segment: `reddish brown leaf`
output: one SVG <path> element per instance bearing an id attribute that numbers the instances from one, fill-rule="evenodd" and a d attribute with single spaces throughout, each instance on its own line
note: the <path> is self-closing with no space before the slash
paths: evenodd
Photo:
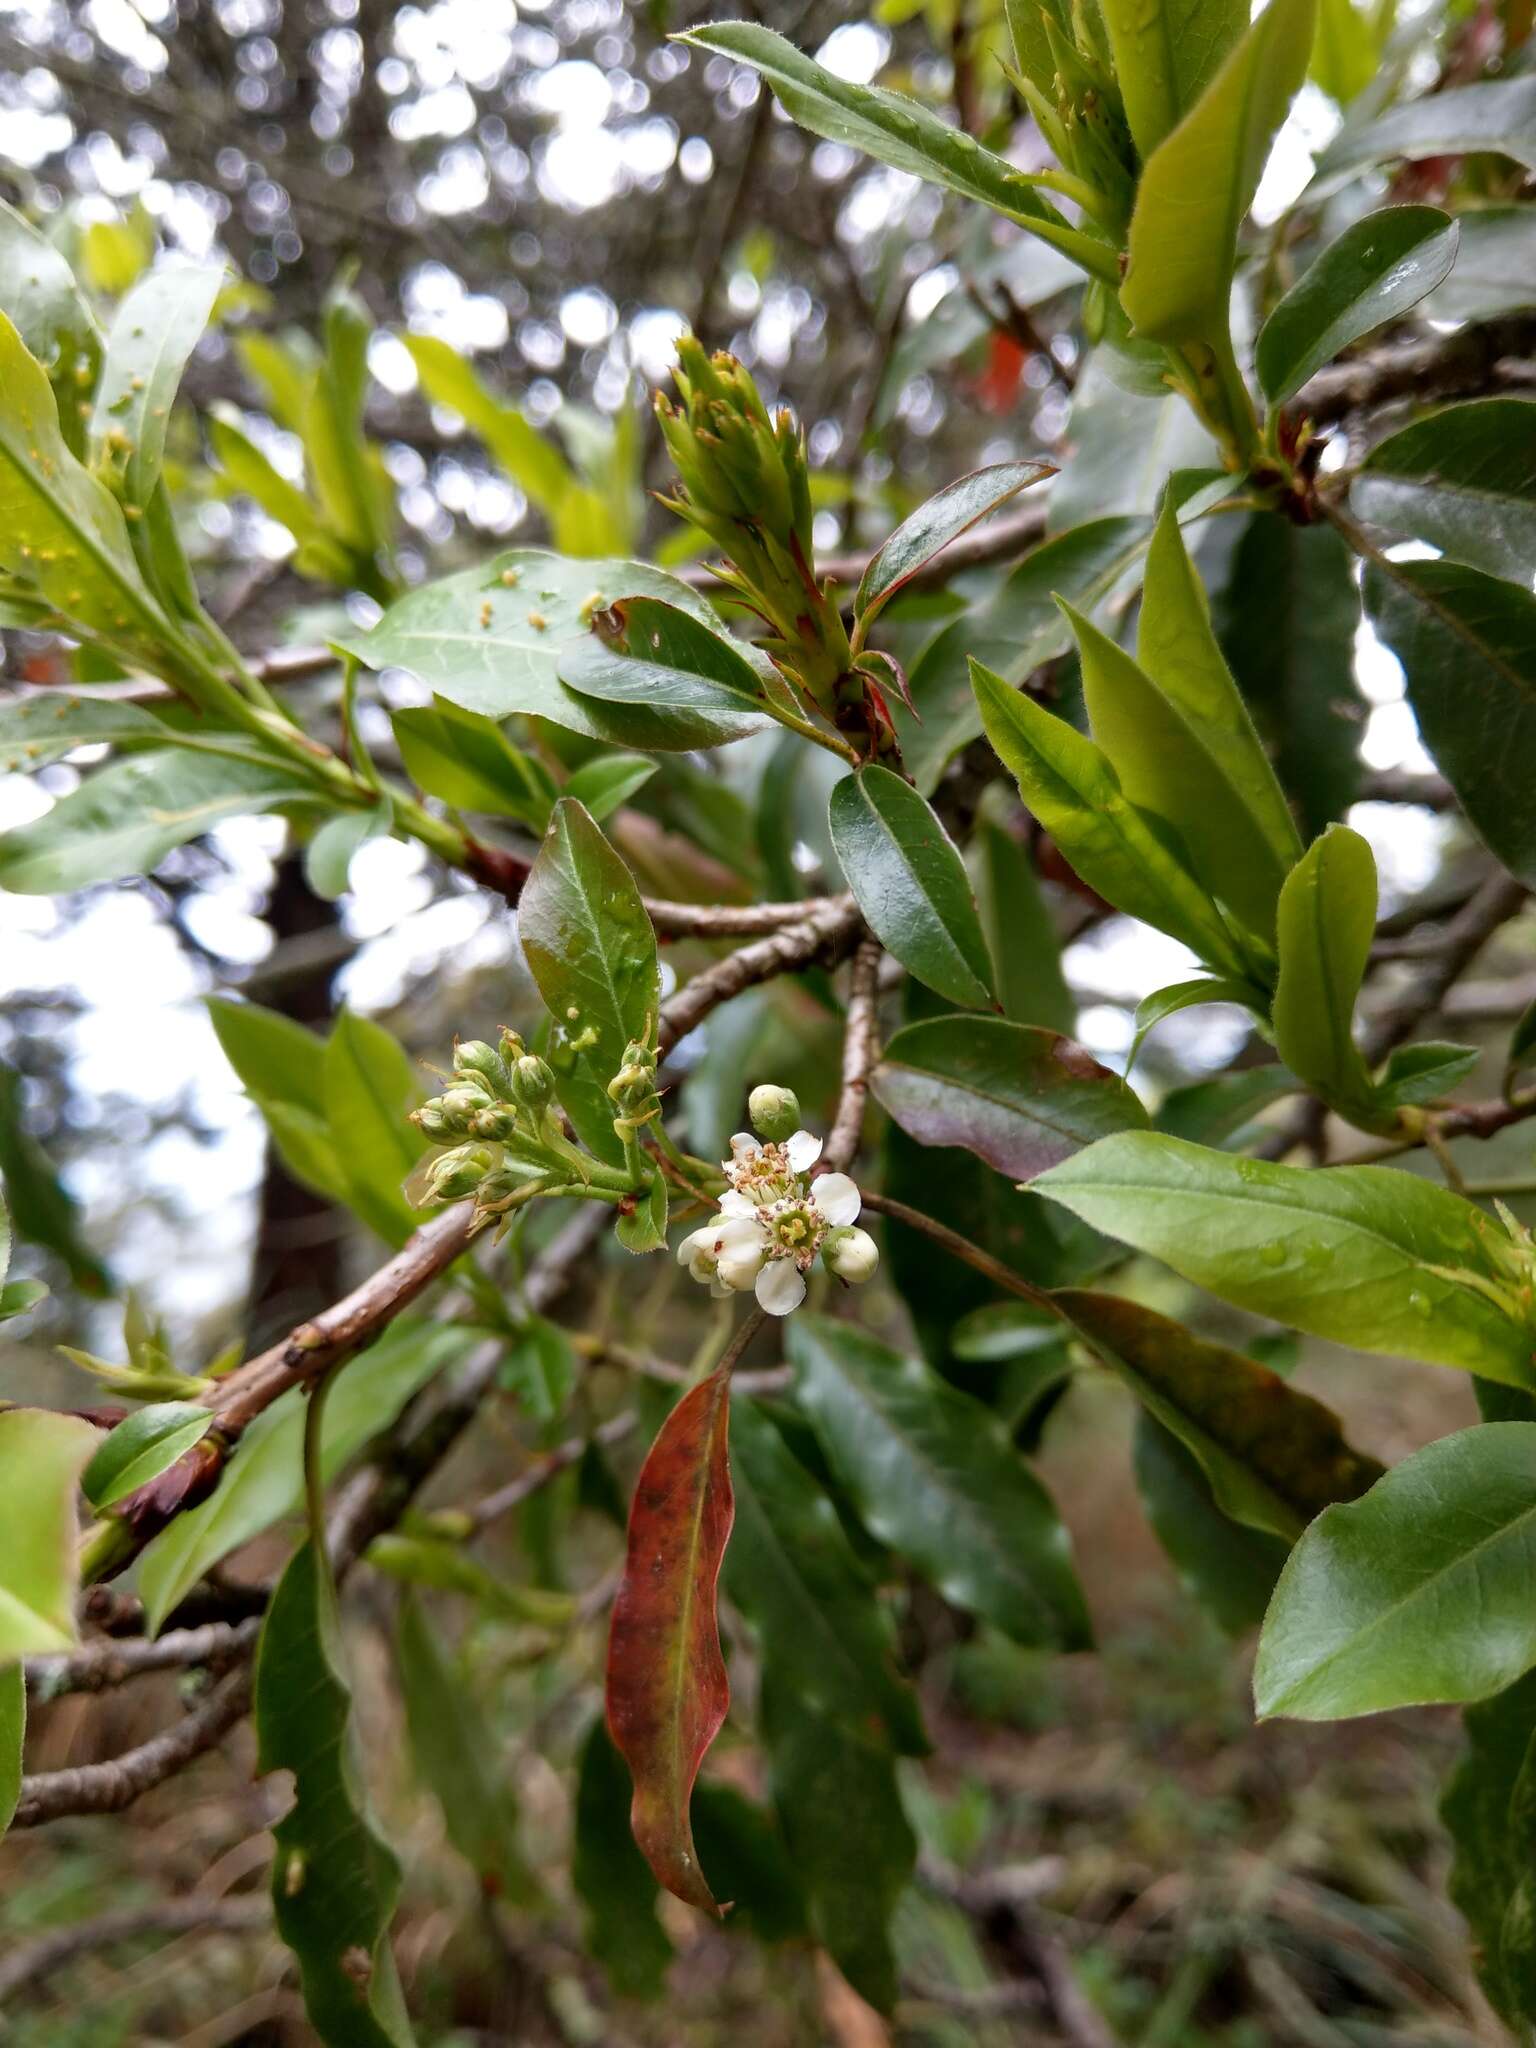
<path id="1" fill-rule="evenodd" d="M 634 1786 L 631 1819 L 632 1834 L 661 1884 L 687 1902 L 712 1913 L 722 1913 L 700 1870 L 689 1821 L 690 1796 L 702 1760 L 726 1714 L 730 1694 L 717 1626 L 715 1589 L 734 1514 L 728 1455 L 729 1378 L 718 1372 L 686 1394 L 664 1424 L 642 1467 L 631 1511 L 626 1566 L 613 1610 L 607 1669 L 607 1716 L 612 1739 L 629 1764 Z"/>

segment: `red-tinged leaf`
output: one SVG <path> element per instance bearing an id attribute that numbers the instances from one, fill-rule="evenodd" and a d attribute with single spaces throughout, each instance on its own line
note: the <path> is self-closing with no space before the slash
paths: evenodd
<path id="1" fill-rule="evenodd" d="M 725 1718 L 730 1696 L 716 1618 L 716 1586 L 734 1512 L 728 1455 L 729 1382 L 718 1372 L 686 1394 L 664 1424 L 642 1468 L 631 1509 L 627 1561 L 613 1611 L 607 1669 L 607 1719 L 613 1741 L 629 1765 L 634 1783 L 631 1831 L 660 1883 L 692 1906 L 722 1914 L 700 1870 L 689 1818 L 690 1796 L 701 1762 Z"/>

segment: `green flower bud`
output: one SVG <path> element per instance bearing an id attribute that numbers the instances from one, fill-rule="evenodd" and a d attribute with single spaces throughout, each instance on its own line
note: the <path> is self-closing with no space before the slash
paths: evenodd
<path id="1" fill-rule="evenodd" d="M 523 1056 L 526 1048 L 520 1035 L 506 1027 L 501 1030 L 499 1042 L 500 1055 L 508 1071 L 515 1061 Z"/>
<path id="2" fill-rule="evenodd" d="M 508 1080 L 506 1065 L 496 1050 L 485 1041 L 473 1040 L 455 1046 L 454 1061 L 456 1075 L 463 1076 L 475 1075 L 481 1078 L 497 1096 L 505 1093 Z"/>
<path id="3" fill-rule="evenodd" d="M 509 1104 L 497 1103 L 480 1110 L 471 1120 L 469 1133 L 476 1138 L 494 1142 L 506 1142 L 515 1135 L 517 1128 L 517 1113 Z"/>
<path id="4" fill-rule="evenodd" d="M 444 1143 L 463 1133 L 457 1121 L 444 1113 L 440 1100 L 435 1099 L 425 1103 L 411 1115 L 411 1119 L 426 1137 L 434 1142 Z"/>
<path id="5" fill-rule="evenodd" d="M 879 1266 L 879 1252 L 874 1240 L 867 1232 L 855 1226 L 832 1229 L 822 1241 L 821 1256 L 826 1269 L 839 1279 L 851 1284 L 861 1284 L 872 1278 Z"/>
<path id="6" fill-rule="evenodd" d="M 444 1153 L 428 1169 L 428 1184 L 431 1198 L 442 1201 L 455 1200 L 475 1193 L 496 1162 L 492 1153 L 486 1146 L 466 1145 Z"/>
<path id="7" fill-rule="evenodd" d="M 748 1113 L 753 1128 L 760 1137 L 770 1142 L 782 1142 L 792 1136 L 801 1126 L 801 1111 L 798 1099 L 793 1090 L 766 1084 L 752 1089 L 748 1102 Z"/>
<path id="8" fill-rule="evenodd" d="M 549 1105 L 555 1093 L 555 1076 L 549 1065 L 540 1057 L 525 1053 L 514 1062 L 511 1074 L 511 1089 L 514 1099 L 525 1109 L 537 1116 Z"/>
<path id="9" fill-rule="evenodd" d="M 466 1133 L 474 1116 L 489 1104 L 490 1097 L 479 1088 L 473 1089 L 455 1086 L 436 1099 L 434 1106 L 443 1122 L 445 1136 Z"/>

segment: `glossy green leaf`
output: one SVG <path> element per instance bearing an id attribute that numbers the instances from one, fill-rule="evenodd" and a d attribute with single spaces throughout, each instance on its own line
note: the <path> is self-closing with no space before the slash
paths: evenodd
<path id="1" fill-rule="evenodd" d="M 594 1721 L 580 1753 L 576 1790 L 572 1880 L 586 1910 L 586 1944 L 618 1995 L 653 1999 L 660 1995 L 674 1950 L 655 1913 L 659 1887 L 632 1837 L 628 1821 L 631 1780 L 600 1715 Z"/>
<path id="2" fill-rule="evenodd" d="M 426 1141 L 407 1117 L 426 1092 L 405 1050 L 384 1027 L 343 1007 L 325 1045 L 320 1079 L 336 1157 L 344 1174 L 351 1206 L 390 1243 L 402 1243 L 418 1222 L 400 1189 L 426 1148 Z"/>
<path id="3" fill-rule="evenodd" d="M 262 813 L 286 804 L 315 802 L 315 787 L 276 762 L 228 758 L 168 748 L 130 755 L 101 767 L 36 821 L 13 829 L 0 838 L 0 886 L 19 894 L 57 894 L 152 871 L 166 854 L 232 817 Z"/>
<path id="4" fill-rule="evenodd" d="M 760 1720 L 773 1798 L 794 1868 L 804 1890 L 813 1933 L 860 1996 L 880 2011 L 890 2012 L 900 1988 L 890 1937 L 890 1919 L 915 1865 L 917 1844 L 903 1809 L 892 1759 L 884 1748 L 819 1715 L 772 1666 L 765 1672 L 760 1697 Z"/>
<path id="5" fill-rule="evenodd" d="M 1049 1031 L 996 1018 L 938 1017 L 905 1026 L 887 1043 L 870 1083 L 883 1108 L 913 1137 L 925 1145 L 962 1146 L 1014 1180 L 1027 1179 L 1110 1131 L 1146 1127 L 1146 1111 L 1125 1082 L 1072 1040 Z"/>
<path id="6" fill-rule="evenodd" d="M 690 614 L 714 634 L 722 631 L 714 612 L 686 585 L 648 565 L 622 560 L 576 560 L 525 548 L 496 557 L 483 566 L 426 584 L 397 600 L 369 632 L 347 636 L 336 643 L 372 668 L 402 667 L 454 704 L 497 720 L 516 714 L 539 715 L 568 730 L 618 746 L 686 750 L 699 743 L 675 714 L 657 715 L 638 705 L 606 705 L 563 687 L 557 669 L 568 645 L 589 637 L 592 615 L 623 598 L 655 598 Z"/>
<path id="7" fill-rule="evenodd" d="M 387 1936 L 402 1881 L 399 1862 L 372 1822 L 364 1790 L 333 1591 L 323 1580 L 311 1542 L 304 1543 L 282 1574 L 264 1622 L 255 1667 L 254 1717 L 258 1743 L 257 1772 L 292 1772 L 293 1804 L 274 1826 L 273 1909 L 278 1930 L 298 1962 L 307 2017 L 325 2048 L 410 2048 L 414 2040 Z"/>
<path id="8" fill-rule="evenodd" d="M 1069 226 L 1054 206 L 1040 194 L 1035 180 L 917 102 L 882 89 L 848 82 L 808 57 L 778 35 L 753 21 L 728 21 L 692 29 L 679 40 L 749 65 L 767 81 L 791 118 L 816 135 L 873 156 L 878 161 L 987 206 L 1022 225 L 1096 275 L 1114 278 L 1114 256 L 1108 244 Z"/>
<path id="9" fill-rule="evenodd" d="M 51 1652 L 70 1648 L 77 1639 L 74 1604 L 77 1581 L 77 1485 L 80 1473 L 100 1442 L 100 1431 L 82 1419 L 39 1409 L 11 1408 L 0 1412 L 0 1665 L 33 1652 Z"/>
<path id="10" fill-rule="evenodd" d="M 1528 586 L 1536 553 L 1536 401 L 1501 396 L 1438 410 L 1393 434 L 1372 449 L 1351 489 L 1351 506 L 1358 516 L 1393 540 L 1423 540 L 1461 564 Z"/>
<path id="11" fill-rule="evenodd" d="M 1082 661 L 1083 685 L 1094 737 L 1112 768 L 1127 801 L 1146 816 L 1159 822 L 1170 845 L 1186 853 L 1191 871 L 1207 893 L 1224 901 L 1261 946 L 1268 943 L 1285 864 L 1243 799 L 1204 744 L 1201 732 L 1123 649 L 1084 618 L 1065 606 Z"/>
<path id="12" fill-rule="evenodd" d="M 95 316 L 60 250 L 11 206 L 0 200 L 0 308 L 13 323 L 26 349 L 44 367 L 55 394 L 63 438 L 77 457 L 85 450 L 88 396 L 96 383 L 103 341 Z"/>
<path id="13" fill-rule="evenodd" d="M 561 799 L 519 901 L 519 934 L 531 972 L 556 1026 L 551 1058 L 562 1085 L 562 1099 L 584 1142 L 606 1159 L 622 1151 L 612 1131 L 614 1106 L 605 1089 L 622 1064 L 627 1043 L 652 1039 L 658 1022 L 659 970 L 655 936 L 631 872 L 578 801 Z"/>
<path id="14" fill-rule="evenodd" d="M 0 1063 L 0 1175 L 10 1213 L 10 1226 L 4 1222 L 4 1205 L 0 1205 L 0 1275 L 4 1270 L 10 1227 L 18 1237 L 46 1248 L 65 1264 L 74 1287 L 87 1296 L 100 1297 L 112 1291 L 112 1274 L 84 1236 L 80 1208 L 45 1149 L 29 1131 L 23 1114 L 21 1077 L 12 1069 Z"/>
<path id="15" fill-rule="evenodd" d="M 166 726 L 133 703 L 48 692 L 30 694 L 0 706 L 0 772 L 31 772 L 78 747 L 97 744 L 166 743 L 169 736 Z"/>
<path id="16" fill-rule="evenodd" d="M 1280 1579 L 1261 1639 L 1254 1683 L 1259 1714 L 1332 1719 L 1409 1705 L 1482 1700 L 1508 1686 L 1536 1663 L 1536 1619 L 1527 1594 L 1536 1557 L 1536 1423 L 1504 1422 L 1478 1425 L 1432 1443 L 1395 1466 L 1360 1501 L 1328 1509 L 1298 1543 Z"/>
<path id="17" fill-rule="evenodd" d="M 1200 1338 L 1176 1322 L 1124 1297 L 1065 1289 L 1053 1297 L 1067 1321 L 1163 1427 L 1171 1431 L 1196 1458 L 1223 1513 L 1248 1526 L 1292 1540 L 1325 1505 L 1360 1494 L 1382 1471 L 1378 1461 L 1355 1452 L 1342 1436 L 1337 1416 L 1321 1403 L 1289 1386 L 1279 1375 L 1244 1354 Z"/>
<path id="18" fill-rule="evenodd" d="M 1160 359 L 1159 381 L 1155 390 L 1128 389 L 1123 355 L 1105 343 L 1088 354 L 1072 395 L 1068 424 L 1071 458 L 1054 484 L 1047 503 L 1047 531 L 1058 537 L 1108 516 L 1152 518 L 1166 494 L 1172 473 L 1207 469 L 1218 460 L 1215 441 L 1187 403 L 1166 388 L 1166 362 L 1159 344 L 1141 345 Z"/>
<path id="19" fill-rule="evenodd" d="M 1067 651 L 1071 637 L 1054 599 L 1058 593 L 1090 611 L 1132 566 L 1146 542 L 1150 526 L 1140 518 L 1104 518 L 1064 532 L 1029 552 L 990 599 L 971 607 L 942 628 L 910 668 L 909 683 L 914 712 L 893 699 L 891 707 L 906 769 L 920 790 L 931 794 L 950 758 L 982 733 L 982 721 L 970 680 L 969 656 L 986 663 L 1011 683 L 1021 683 L 1035 668 Z M 1065 477 L 1053 489 L 1059 494 Z"/>
<path id="20" fill-rule="evenodd" d="M 676 749 L 717 745 L 765 728 L 765 679 L 729 636 L 705 627 L 695 616 L 674 606 L 642 598 L 625 606 L 628 652 L 616 649 L 594 631 L 567 643 L 558 659 L 560 681 L 579 696 L 629 713 L 640 708 L 648 717 L 675 722 L 669 745 Z"/>
<path id="21" fill-rule="evenodd" d="M 754 1624 L 766 1659 L 807 1707 L 853 1733 L 879 1740 L 902 1754 L 923 1754 L 927 1747 L 915 1693 L 896 1674 L 890 1635 L 868 1579 L 828 1495 L 792 1452 L 774 1423 L 753 1402 L 738 1399 L 731 1420 L 731 1455 L 736 1517 L 725 1565 L 725 1590 Z"/>
<path id="22" fill-rule="evenodd" d="M 1280 900 L 1278 931 L 1279 973 L 1272 1013 L 1277 1047 L 1282 1059 L 1305 1085 L 1349 1119 L 1373 1127 L 1382 1121 L 1369 1070 L 1353 1038 L 1354 1011 L 1368 964 L 1377 915 L 1377 872 L 1369 842 L 1345 826 L 1332 826 L 1311 846 L 1286 881 Z"/>
<path id="23" fill-rule="evenodd" d="M 598 756 L 575 770 L 564 786 L 563 793 L 582 803 L 598 824 L 626 804 L 655 775 L 657 764 L 634 754 L 615 753 Z"/>
<path id="24" fill-rule="evenodd" d="M 1157 1129 L 1197 1144 L 1238 1148 L 1264 1110 L 1296 1091 L 1297 1083 L 1285 1068 L 1274 1064 L 1220 1075 L 1171 1090 L 1160 1105 L 1155 1118 Z"/>
<path id="25" fill-rule="evenodd" d="M 96 462 L 120 480 L 125 503 L 143 512 L 160 477 L 170 413 L 186 365 L 207 324 L 223 278 L 223 265 L 175 261 L 162 263 L 145 273 L 119 304 L 109 332 L 89 430 Z"/>
<path id="26" fill-rule="evenodd" d="M 1032 849 L 992 815 L 986 805 L 971 831 L 970 867 L 983 934 L 996 971 L 997 992 L 1006 1016 L 1017 1021 L 1071 1034 L 1077 1011 L 1062 969 L 1060 944 L 1035 871 Z"/>
<path id="27" fill-rule="evenodd" d="M 1271 0 L 1221 65 L 1199 100 L 1143 164 L 1129 236 L 1129 269 L 1121 289 L 1121 303 L 1139 337 L 1169 343 L 1203 342 L 1213 345 L 1227 334 L 1228 304 L 1238 230 L 1258 186 L 1271 143 L 1306 72 L 1315 22 L 1315 0 Z"/>
<path id="28" fill-rule="evenodd" d="M 1301 843 L 1289 806 L 1213 630 L 1206 593 L 1188 554 L 1171 491 L 1165 495 L 1148 553 L 1138 631 L 1137 658 L 1141 668 L 1172 706 L 1258 827 L 1281 874 L 1287 871 L 1301 852 Z"/>
<path id="29" fill-rule="evenodd" d="M 1359 743 L 1364 721 L 1353 669 L 1353 647 L 1361 607 L 1350 552 L 1338 535 L 1325 525 L 1302 528 L 1276 513 L 1261 513 L 1250 519 L 1237 545 L 1219 609 L 1222 648 L 1274 760 L 1279 779 L 1310 838 L 1346 814 L 1360 783 Z"/>
<path id="30" fill-rule="evenodd" d="M 998 463 L 963 476 L 948 484 L 905 519 L 870 560 L 859 583 L 853 606 L 864 630 L 919 569 L 956 538 L 1028 487 L 1056 473 L 1047 462 L 1015 462 Z"/>
<path id="31" fill-rule="evenodd" d="M 400 1604 L 395 1646 L 412 1755 L 418 1772 L 440 1805 L 450 1842 L 471 1866 L 486 1896 L 527 1905 L 540 1891 L 520 1848 L 518 1812 L 507 1769 L 463 1676 L 452 1668 L 431 1629 L 418 1599 L 408 1593 Z"/>
<path id="32" fill-rule="evenodd" d="M 1440 1041 L 1424 1041 L 1394 1048 L 1375 1084 L 1375 1102 L 1383 1111 L 1440 1101 L 1477 1068 L 1482 1056 L 1478 1048 Z"/>
<path id="33" fill-rule="evenodd" d="M 26 1687 L 24 1666 L 19 1659 L 0 1666 L 0 1838 L 6 1832 L 18 1804 L 24 1769 L 24 1750 L 26 1723 Z"/>
<path id="34" fill-rule="evenodd" d="M 1448 275 L 1457 256 L 1458 226 L 1449 216 L 1430 206 L 1403 206 L 1382 209 L 1357 220 L 1321 253 L 1269 315 L 1257 339 L 1255 360 L 1260 386 L 1272 408 L 1295 396 L 1309 378 L 1354 342 L 1388 322 L 1402 317 Z"/>
<path id="35" fill-rule="evenodd" d="M 1536 209 L 1518 204 L 1494 204 L 1471 209 L 1459 215 L 1460 242 L 1455 267 L 1423 307 L 1421 317 L 1451 321 L 1484 321 L 1536 305 Z"/>
<path id="36" fill-rule="evenodd" d="M 305 1396 L 298 1388 L 285 1394 L 250 1425 L 232 1455 L 215 1494 L 180 1516 L 148 1546 L 138 1571 L 149 1631 L 155 1634 L 187 1591 L 225 1556 L 300 1508 L 303 1496 L 302 1460 Z M 327 1397 L 323 1426 L 323 1463 L 327 1478 L 334 1478 L 365 1444 L 391 1423 L 410 1397 L 437 1372 L 461 1359 L 474 1340 L 472 1334 L 450 1325 L 406 1322 L 397 1322 L 384 1337 L 344 1368 Z"/>
<path id="37" fill-rule="evenodd" d="M 1355 1347 L 1454 1366 L 1518 1386 L 1536 1385 L 1531 1335 L 1456 1273 L 1496 1282 L 1500 1270 L 1492 1249 L 1498 1226 L 1462 1198 L 1409 1172 L 1374 1166 L 1345 1166 L 1321 1172 L 1223 1154 L 1154 1132 L 1109 1136 L 1041 1176 L 1033 1187 L 1097 1228 L 1161 1260 L 1190 1281 L 1251 1312 Z"/>
<path id="38" fill-rule="evenodd" d="M 1526 770 L 1536 748 L 1536 596 L 1531 589 L 1444 559 L 1372 563 L 1365 579 L 1366 602 L 1377 631 L 1402 661 L 1409 699 L 1424 743 L 1453 787 L 1471 825 L 1514 876 L 1536 884 L 1536 782 Z"/>
<path id="39" fill-rule="evenodd" d="M 207 1433 L 214 1419 L 207 1409 L 188 1402 L 172 1401 L 152 1404 L 130 1413 L 101 1442 L 82 1474 L 81 1485 L 88 1501 L 99 1513 L 163 1472 Z"/>
<path id="40" fill-rule="evenodd" d="M 1466 1710 L 1463 1719 L 1467 1747 L 1442 1801 L 1441 1819 L 1456 1848 L 1447 1890 L 1471 1930 L 1480 1981 L 1492 2004 L 1512 2025 L 1529 2018 L 1536 2003 L 1536 1962 L 1531 1943 L 1536 1914 L 1536 1678 L 1529 1674 L 1494 1698 Z"/>
<path id="41" fill-rule="evenodd" d="M 376 838 L 389 835 L 393 822 L 393 808 L 387 797 L 372 809 L 335 814 L 322 824 L 304 850 L 304 877 L 313 894 L 324 901 L 337 902 L 348 890 L 352 860 L 363 845 Z"/>
<path id="42" fill-rule="evenodd" d="M 1215 1002 L 1235 1003 L 1253 1009 L 1256 994 L 1251 984 L 1219 978 L 1203 977 L 1167 986 L 1138 1001 L 1134 1015 L 1134 1031 L 1127 1071 L 1134 1065 L 1146 1037 L 1164 1020 L 1187 1009 Z"/>
<path id="43" fill-rule="evenodd" d="M 1377 162 L 1488 152 L 1511 157 L 1529 169 L 1536 169 L 1536 78 L 1528 75 L 1451 87 L 1391 108 L 1362 126 L 1346 126 L 1316 161 L 1315 179 L 1328 182 Z"/>
<path id="44" fill-rule="evenodd" d="M 1139 1493 L 1155 1534 L 1187 1589 L 1227 1633 L 1238 1635 L 1259 1625 L 1290 1547 L 1286 1539 L 1238 1524 L 1220 1510 L 1197 1460 L 1171 1433 L 1144 1411 L 1138 1418 L 1134 1446 L 1134 1469 Z"/>
<path id="45" fill-rule="evenodd" d="M 1149 7 L 1144 0 L 1106 0 L 1103 10 L 1116 77 L 1124 97 L 1126 114 L 1138 155 L 1145 160 L 1199 98 L 1248 24 L 1248 10 L 1235 0 L 1199 0 L 1197 5 L 1176 7 L 1165 0 Z"/>
<path id="46" fill-rule="evenodd" d="M 974 1006 L 991 1005 L 993 973 L 970 884 L 959 854 L 930 806 L 908 783 L 888 769 L 871 764 L 835 785 L 828 810 L 833 844 L 846 879 L 877 938 L 919 980 L 953 1002 Z"/>
<path id="47" fill-rule="evenodd" d="M 207 1008 L 222 1051 L 265 1120 L 285 1168 L 303 1185 L 340 1201 L 346 1197 L 347 1177 L 335 1146 L 323 1083 L 323 1044 L 314 1034 L 278 1012 L 249 1003 L 210 997 Z"/>
<path id="48" fill-rule="evenodd" d="M 1103 749 L 974 661 L 971 676 L 989 740 L 1017 781 L 1026 805 L 1044 825 L 1081 879 L 1119 909 L 1177 937 L 1212 964 L 1241 974 L 1242 964 L 1216 906 L 1165 841 L 1155 824 L 1128 800 Z"/>
<path id="49" fill-rule="evenodd" d="M 512 744 L 494 720 L 462 708 L 439 696 L 429 706 L 406 707 L 391 714 L 394 733 L 407 772 L 419 788 L 460 810 L 516 817 L 542 833 L 558 793 L 554 782 L 540 762 Z"/>
<path id="50" fill-rule="evenodd" d="M 936 1585 L 946 1598 L 1023 1643 L 1081 1649 L 1091 1640 L 1088 1618 L 1071 1564 L 1069 1539 L 1047 1494 L 983 1404 L 955 1389 L 915 1358 L 903 1357 L 852 1325 L 801 1312 L 788 1325 L 787 1347 L 796 1371 L 796 1394 L 866 1525 Z"/>

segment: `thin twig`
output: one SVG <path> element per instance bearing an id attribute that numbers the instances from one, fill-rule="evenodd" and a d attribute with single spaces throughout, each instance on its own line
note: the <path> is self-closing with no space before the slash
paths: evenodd
<path id="1" fill-rule="evenodd" d="M 140 1675 L 236 1662 L 254 1643 L 260 1627 L 260 1617 L 252 1616 L 238 1623 L 211 1622 L 194 1628 L 172 1630 L 154 1639 L 106 1639 L 93 1642 L 72 1653 L 33 1657 L 25 1662 L 28 1690 L 37 1701 L 47 1701 L 67 1693 L 93 1693 L 109 1689 Z"/>
<path id="2" fill-rule="evenodd" d="M 864 1208 L 921 1233 L 1000 1288 L 1053 1315 L 1061 1314 L 1049 1293 L 1030 1282 L 981 1248 L 937 1220 L 883 1194 L 863 1190 L 862 1199 Z"/>
<path id="3" fill-rule="evenodd" d="M 53 1930 L 0 1958 L 0 2000 L 4 2000 L 80 1958 L 148 1934 L 178 1934 L 190 1932 L 247 1932 L 271 1927 L 271 1904 L 265 1893 L 218 1897 L 193 1894 L 187 1897 L 160 1900 L 140 1906 L 117 1909 L 90 1920 Z"/>
<path id="4" fill-rule="evenodd" d="M 780 974 L 804 968 L 815 961 L 833 965 L 852 945 L 861 926 L 857 907 L 850 896 L 823 899 L 801 920 L 733 953 L 696 976 L 663 1005 L 659 1036 L 660 1051 L 666 1052 L 721 1004 L 747 989 Z"/>
<path id="5" fill-rule="evenodd" d="M 853 1162 L 859 1150 L 871 1071 L 879 1058 L 878 987 L 882 948 L 871 935 L 860 942 L 852 962 L 845 1022 L 840 1093 L 834 1119 L 823 1148 L 821 1165 L 830 1170 L 846 1170 Z"/>
<path id="6" fill-rule="evenodd" d="M 473 1532 L 479 1531 L 526 1500 L 583 1457 L 592 1445 L 604 1446 L 621 1441 L 632 1432 L 638 1419 L 632 1409 L 614 1417 L 600 1426 L 589 1436 L 571 1438 L 542 1455 L 514 1479 L 465 1510 Z"/>

